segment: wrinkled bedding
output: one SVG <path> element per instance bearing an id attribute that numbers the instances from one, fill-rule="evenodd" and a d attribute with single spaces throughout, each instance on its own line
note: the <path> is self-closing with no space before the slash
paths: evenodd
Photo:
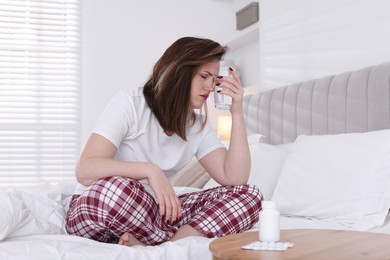
<path id="1" fill-rule="evenodd" d="M 73 193 L 76 183 L 69 182 L 58 185 L 43 185 L 26 188 L 0 190 L 0 260 L 6 260 L 27 259 L 31 260 L 99 259 L 111 260 L 130 259 L 144 260 L 155 259 L 181 260 L 186 259 L 213 259 L 208 247 L 212 239 L 197 237 L 190 237 L 174 242 L 168 242 L 158 246 L 150 247 L 129 247 L 112 244 L 102 243 L 79 237 L 67 235 L 64 229 L 65 216 L 70 198 Z M 282 229 L 303 228 L 345 229 L 345 226 L 302 218 L 281 217 L 281 225 Z M 385 226 L 370 231 L 390 234 L 389 216 Z M 175 187 L 176 193 L 192 192 L 195 188 L 183 188 Z M 255 226 L 251 231 L 257 231 L 259 227 Z"/>
<path id="2" fill-rule="evenodd" d="M 64 228 L 66 212 L 68 208 L 70 199 L 77 184 L 71 182 L 53 186 L 48 184 L 25 188 L 14 188 L 0 191 L 0 237 L 0 260 L 23 259 L 51 259 L 127 259 L 211 259 L 211 255 L 208 249 L 208 244 L 212 239 L 197 237 L 193 237 L 174 242 L 169 242 L 153 247 L 128 247 L 97 242 L 89 239 L 67 235 Z M 176 193 L 193 192 L 194 188 L 175 187 Z"/>
<path id="3" fill-rule="evenodd" d="M 95 259 L 116 260 L 143 259 L 147 260 L 158 259 L 180 260 L 185 259 L 212 259 L 211 254 L 207 248 L 211 239 L 196 237 L 188 238 L 173 242 L 168 242 L 159 246 L 151 247 L 145 247 L 139 246 L 133 247 L 129 247 L 112 244 L 102 243 L 80 237 L 64 235 L 33 235 L 21 237 L 13 238 L 0 242 L 0 259 L 5 260 L 21 259 L 38 260 L 48 259 L 53 260 L 59 259 L 63 260 L 86 259 L 97 260 Z"/>

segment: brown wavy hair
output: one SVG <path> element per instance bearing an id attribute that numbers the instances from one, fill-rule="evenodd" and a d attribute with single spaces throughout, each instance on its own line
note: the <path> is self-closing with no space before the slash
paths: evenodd
<path id="1" fill-rule="evenodd" d="M 165 52 L 156 63 L 153 69 L 152 74 L 142 89 L 147 103 L 158 120 L 164 131 L 175 133 L 186 141 L 186 129 L 188 125 L 195 122 L 196 118 L 195 112 L 192 108 L 190 103 L 191 83 L 199 67 L 214 60 L 221 60 L 223 56 L 227 51 L 227 47 L 209 39 L 190 37 L 183 37 L 174 42 Z M 202 123 L 202 130 L 207 119 L 207 106 L 205 109 L 205 116 Z"/>

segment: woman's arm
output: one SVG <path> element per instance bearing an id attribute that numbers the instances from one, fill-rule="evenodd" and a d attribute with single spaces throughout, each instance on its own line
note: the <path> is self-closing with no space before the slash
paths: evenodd
<path id="1" fill-rule="evenodd" d="M 160 214 L 165 216 L 165 221 L 171 219 L 174 221 L 181 216 L 181 208 L 180 203 L 171 185 L 164 172 L 158 167 L 152 163 L 138 162 L 126 162 L 113 159 L 117 150 L 114 144 L 102 136 L 97 134 L 92 134 L 88 140 L 82 152 L 76 167 L 76 177 L 78 181 L 85 186 L 89 186 L 95 181 L 99 179 L 111 176 L 121 176 L 131 178 L 137 180 L 146 179 L 156 196 L 160 206 Z"/>
<path id="2" fill-rule="evenodd" d="M 88 140 L 82 152 L 76 167 L 76 178 L 82 185 L 88 186 L 98 179 L 111 176 L 120 176 L 132 178 L 138 180 L 147 178 L 151 172 L 155 172 L 157 167 L 149 163 L 127 162 L 120 161 L 113 159 L 117 150 L 117 148 L 109 140 L 98 134 L 92 134 Z"/>
<path id="3" fill-rule="evenodd" d="M 219 183 L 223 185 L 237 185 L 246 184 L 248 180 L 251 166 L 250 158 L 250 154 L 242 107 L 243 97 L 244 91 L 237 74 L 235 70 L 231 71 L 233 78 L 225 77 L 218 80 L 223 88 L 221 94 L 226 94 L 232 97 L 232 106 L 230 110 L 232 118 L 232 124 L 230 145 L 228 150 L 221 148 L 213 151 L 200 160 L 201 164 L 210 175 Z"/>

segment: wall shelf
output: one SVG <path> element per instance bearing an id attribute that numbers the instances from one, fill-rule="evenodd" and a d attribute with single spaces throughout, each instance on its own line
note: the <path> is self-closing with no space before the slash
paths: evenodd
<path id="1" fill-rule="evenodd" d="M 253 86 L 258 86 L 259 80 L 259 70 L 260 72 L 259 63 L 260 58 L 259 55 L 259 22 L 257 22 L 240 31 L 237 31 L 224 41 L 224 44 L 228 46 L 230 50 L 226 58 L 228 60 L 233 60 L 235 65 L 240 71 L 240 76 L 242 84 L 246 87 Z"/>
<path id="2" fill-rule="evenodd" d="M 229 38 L 224 41 L 225 45 L 229 46 L 230 50 L 233 51 L 246 45 L 259 40 L 259 22 L 256 22 L 256 23 L 240 31 L 238 31 Z"/>

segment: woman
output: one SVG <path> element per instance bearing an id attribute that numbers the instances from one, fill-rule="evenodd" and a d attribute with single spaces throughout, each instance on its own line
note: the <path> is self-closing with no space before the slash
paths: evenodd
<path id="1" fill-rule="evenodd" d="M 66 227 L 68 233 L 93 239 L 99 241 L 129 245 L 156 245 L 166 241 L 173 241 L 190 236 L 203 236 L 212 237 L 241 232 L 250 228 L 257 222 L 262 196 L 257 187 L 246 185 L 250 169 L 250 157 L 242 109 L 243 90 L 237 73 L 231 68 L 233 78 L 218 76 L 219 62 L 225 53 L 226 48 L 211 40 L 191 37 L 184 37 L 174 42 L 157 62 L 149 79 L 143 88 L 118 93 L 108 105 L 96 125 L 81 154 L 76 170 L 76 176 L 80 186 L 73 196 L 68 213 Z M 219 140 L 215 131 L 207 120 L 207 110 L 205 109 L 206 116 L 195 114 L 194 109 L 202 109 L 209 95 L 214 89 L 214 84 L 223 87 L 221 93 L 231 96 L 233 101 L 231 106 L 232 124 L 230 148 L 226 150 Z M 169 179 L 189 162 L 195 156 L 206 171 L 222 186 L 203 191 L 176 196 Z"/>

